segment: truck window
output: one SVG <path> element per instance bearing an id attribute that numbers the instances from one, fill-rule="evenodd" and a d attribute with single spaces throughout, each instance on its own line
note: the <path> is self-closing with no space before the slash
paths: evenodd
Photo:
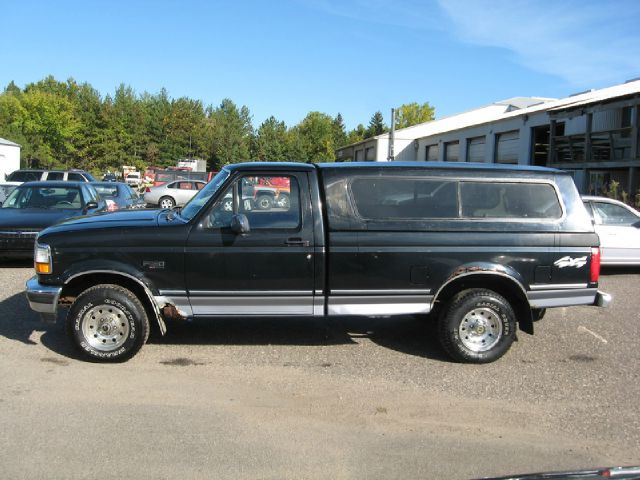
<path id="1" fill-rule="evenodd" d="M 370 220 L 444 218 L 453 218 L 458 216 L 458 206 L 457 185 L 456 181 L 407 177 L 362 177 L 353 180 L 350 187 L 351 193 L 358 215 L 363 218 Z"/>
<path id="2" fill-rule="evenodd" d="M 538 183 L 469 182 L 461 182 L 460 193 L 463 217 L 478 218 L 497 218 L 516 219 L 520 218 L 557 219 L 562 216 L 562 210 L 555 190 L 550 184 Z"/>
<path id="3" fill-rule="evenodd" d="M 287 181 L 278 186 L 273 186 L 272 179 L 275 177 L 265 176 L 244 176 L 229 186 L 212 208 L 208 215 L 205 224 L 206 228 L 225 228 L 230 226 L 232 216 L 236 213 L 241 213 L 247 216 L 251 230 L 270 229 L 299 229 L 301 224 L 301 208 L 299 186 L 295 177 L 285 177 Z M 240 198 L 237 202 L 237 211 L 234 211 L 234 185 L 237 185 L 237 190 Z M 283 179 L 282 174 L 277 179 Z"/>

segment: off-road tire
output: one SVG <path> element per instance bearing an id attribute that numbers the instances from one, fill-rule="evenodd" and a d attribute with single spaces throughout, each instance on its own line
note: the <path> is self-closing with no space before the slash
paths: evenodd
<path id="1" fill-rule="evenodd" d="M 510 304 L 505 298 L 492 290 L 484 289 L 468 289 L 459 293 L 452 298 L 442 311 L 439 320 L 438 330 L 440 342 L 447 353 L 456 361 L 470 363 L 490 363 L 501 357 L 509 350 L 516 336 L 516 317 Z"/>
<path id="2" fill-rule="evenodd" d="M 146 310 L 136 295 L 126 288 L 112 284 L 100 284 L 89 288 L 78 296 L 68 312 L 66 323 L 68 335 L 75 346 L 84 357 L 97 361 L 106 362 L 119 362 L 127 360 L 136 354 L 147 341 L 150 328 Z"/>

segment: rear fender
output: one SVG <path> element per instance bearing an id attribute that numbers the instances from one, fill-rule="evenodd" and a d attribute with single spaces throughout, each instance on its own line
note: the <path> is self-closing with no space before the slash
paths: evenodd
<path id="1" fill-rule="evenodd" d="M 497 292 L 509 300 L 517 317 L 520 329 L 526 333 L 533 334 L 533 322 L 531 308 L 527 296 L 528 284 L 519 272 L 508 266 L 486 262 L 477 262 L 462 265 L 452 272 L 434 296 L 431 307 L 434 311 L 438 305 L 442 305 L 460 291 L 470 288 L 486 288 Z"/>

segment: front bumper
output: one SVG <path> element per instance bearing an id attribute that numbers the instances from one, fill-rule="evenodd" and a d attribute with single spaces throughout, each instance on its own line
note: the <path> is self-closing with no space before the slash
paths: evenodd
<path id="1" fill-rule="evenodd" d="M 27 281 L 26 286 L 26 294 L 30 308 L 36 312 L 40 313 L 44 320 L 51 321 L 55 321 L 57 312 L 58 302 L 62 289 L 62 287 L 43 285 L 39 283 L 37 275 Z"/>

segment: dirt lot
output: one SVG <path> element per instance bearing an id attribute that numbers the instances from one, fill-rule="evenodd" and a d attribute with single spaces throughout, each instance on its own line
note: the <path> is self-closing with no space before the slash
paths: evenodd
<path id="1" fill-rule="evenodd" d="M 79 361 L 67 341 L 61 321 L 54 325 L 43 324 L 28 308 L 22 286 L 33 271 L 25 264 L 4 262 L 0 267 L 0 465 L 3 478 L 252 478 L 271 479 L 332 478 L 470 478 L 511 473 L 613 465 L 640 464 L 640 295 L 638 270 L 606 272 L 600 286 L 615 296 L 611 309 L 573 308 L 551 310 L 536 326 L 536 336 L 521 334 L 510 352 L 497 363 L 481 366 L 450 363 L 435 340 L 433 326 L 415 319 L 350 319 L 216 320 L 171 326 L 168 337 L 153 337 L 140 354 L 126 364 L 106 365 Z"/>

